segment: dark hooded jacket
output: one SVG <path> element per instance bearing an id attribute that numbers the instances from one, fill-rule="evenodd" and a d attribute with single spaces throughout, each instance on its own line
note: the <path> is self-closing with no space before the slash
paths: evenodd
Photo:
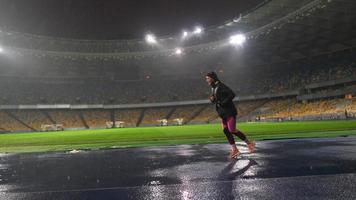
<path id="1" fill-rule="evenodd" d="M 228 87 L 224 84 L 219 81 L 217 81 L 215 85 L 212 88 L 212 94 L 215 98 L 215 100 L 211 103 L 214 103 L 218 114 L 221 118 L 224 118 L 237 115 L 237 111 L 235 106 L 232 100 L 234 99 L 235 95 L 235 93 Z"/>

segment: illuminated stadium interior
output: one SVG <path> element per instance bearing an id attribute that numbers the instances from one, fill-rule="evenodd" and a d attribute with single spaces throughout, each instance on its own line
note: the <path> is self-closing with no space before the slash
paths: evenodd
<path id="1" fill-rule="evenodd" d="M 0 33 L 0 128 L 0 132 L 27 131 L 40 131 L 43 125 L 62 124 L 64 129 L 106 128 L 109 122 L 123 121 L 127 127 L 160 125 L 159 119 L 167 119 L 169 124 L 175 124 L 174 119 L 183 118 L 186 124 L 210 123 L 218 121 L 217 115 L 211 116 L 214 111 L 207 99 L 211 89 L 205 84 L 204 75 L 210 71 L 216 71 L 221 79 L 229 85 L 237 95 L 236 101 L 241 121 L 311 119 L 342 119 L 346 117 L 355 117 L 356 109 L 356 62 L 355 58 L 356 30 L 353 25 L 356 18 L 356 2 L 349 0 L 272 0 L 259 2 L 246 12 L 217 25 L 207 26 L 192 26 L 181 31 L 161 36 L 153 32 L 143 33 L 141 38 L 131 39 L 101 40 L 75 39 L 45 36 L 19 32 L 3 29 Z"/>
<path id="2" fill-rule="evenodd" d="M 0 200 L 37 200 L 41 199 L 110 200 L 148 200 L 263 199 L 267 200 L 284 199 L 293 200 L 356 199 L 356 0 L 0 0 Z"/>

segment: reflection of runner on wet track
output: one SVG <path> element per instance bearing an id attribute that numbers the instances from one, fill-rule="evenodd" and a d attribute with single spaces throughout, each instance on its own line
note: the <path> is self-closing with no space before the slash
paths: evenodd
<path id="1" fill-rule="evenodd" d="M 223 131 L 228 141 L 231 146 L 231 150 L 229 158 L 233 158 L 239 155 L 239 150 L 237 149 L 233 135 L 235 135 L 246 143 L 250 153 L 254 150 L 255 142 L 253 141 L 249 141 L 245 134 L 240 131 L 236 129 L 236 121 L 237 111 L 235 106 L 232 100 L 235 96 L 234 92 L 227 86 L 220 81 L 217 76 L 216 72 L 210 72 L 206 74 L 206 81 L 212 88 L 212 94 L 209 98 L 210 101 L 215 104 L 216 110 L 219 116 L 222 120 L 222 125 Z"/>

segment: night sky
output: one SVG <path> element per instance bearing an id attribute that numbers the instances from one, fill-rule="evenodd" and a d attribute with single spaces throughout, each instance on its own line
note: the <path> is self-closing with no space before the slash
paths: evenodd
<path id="1" fill-rule="evenodd" d="M 201 25 L 205 27 L 222 23 L 239 15 L 239 13 L 244 12 L 254 7 L 264 0 L 0 0 L 0 28 L 20 32 L 59 37 L 85 39 L 123 39 L 142 38 L 147 31 L 151 31 L 157 35 L 161 36 L 180 33 L 183 29 L 191 29 L 196 25 Z"/>

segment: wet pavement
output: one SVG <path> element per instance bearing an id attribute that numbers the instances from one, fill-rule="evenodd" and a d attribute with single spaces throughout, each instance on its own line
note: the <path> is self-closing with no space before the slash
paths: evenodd
<path id="1" fill-rule="evenodd" d="M 251 154 L 246 153 L 246 145 L 238 143 L 240 149 L 243 153 L 241 159 L 229 161 L 226 157 L 230 146 L 223 144 L 201 145 L 184 145 L 168 147 L 119 149 L 70 153 L 62 153 L 0 154 L 0 199 L 12 200 L 27 199 L 33 200 L 48 199 L 73 199 L 77 200 L 92 199 L 214 199 L 356 199 L 356 137 L 347 137 L 343 138 L 283 140 L 277 141 L 262 141 L 257 143 L 256 151 Z"/>

